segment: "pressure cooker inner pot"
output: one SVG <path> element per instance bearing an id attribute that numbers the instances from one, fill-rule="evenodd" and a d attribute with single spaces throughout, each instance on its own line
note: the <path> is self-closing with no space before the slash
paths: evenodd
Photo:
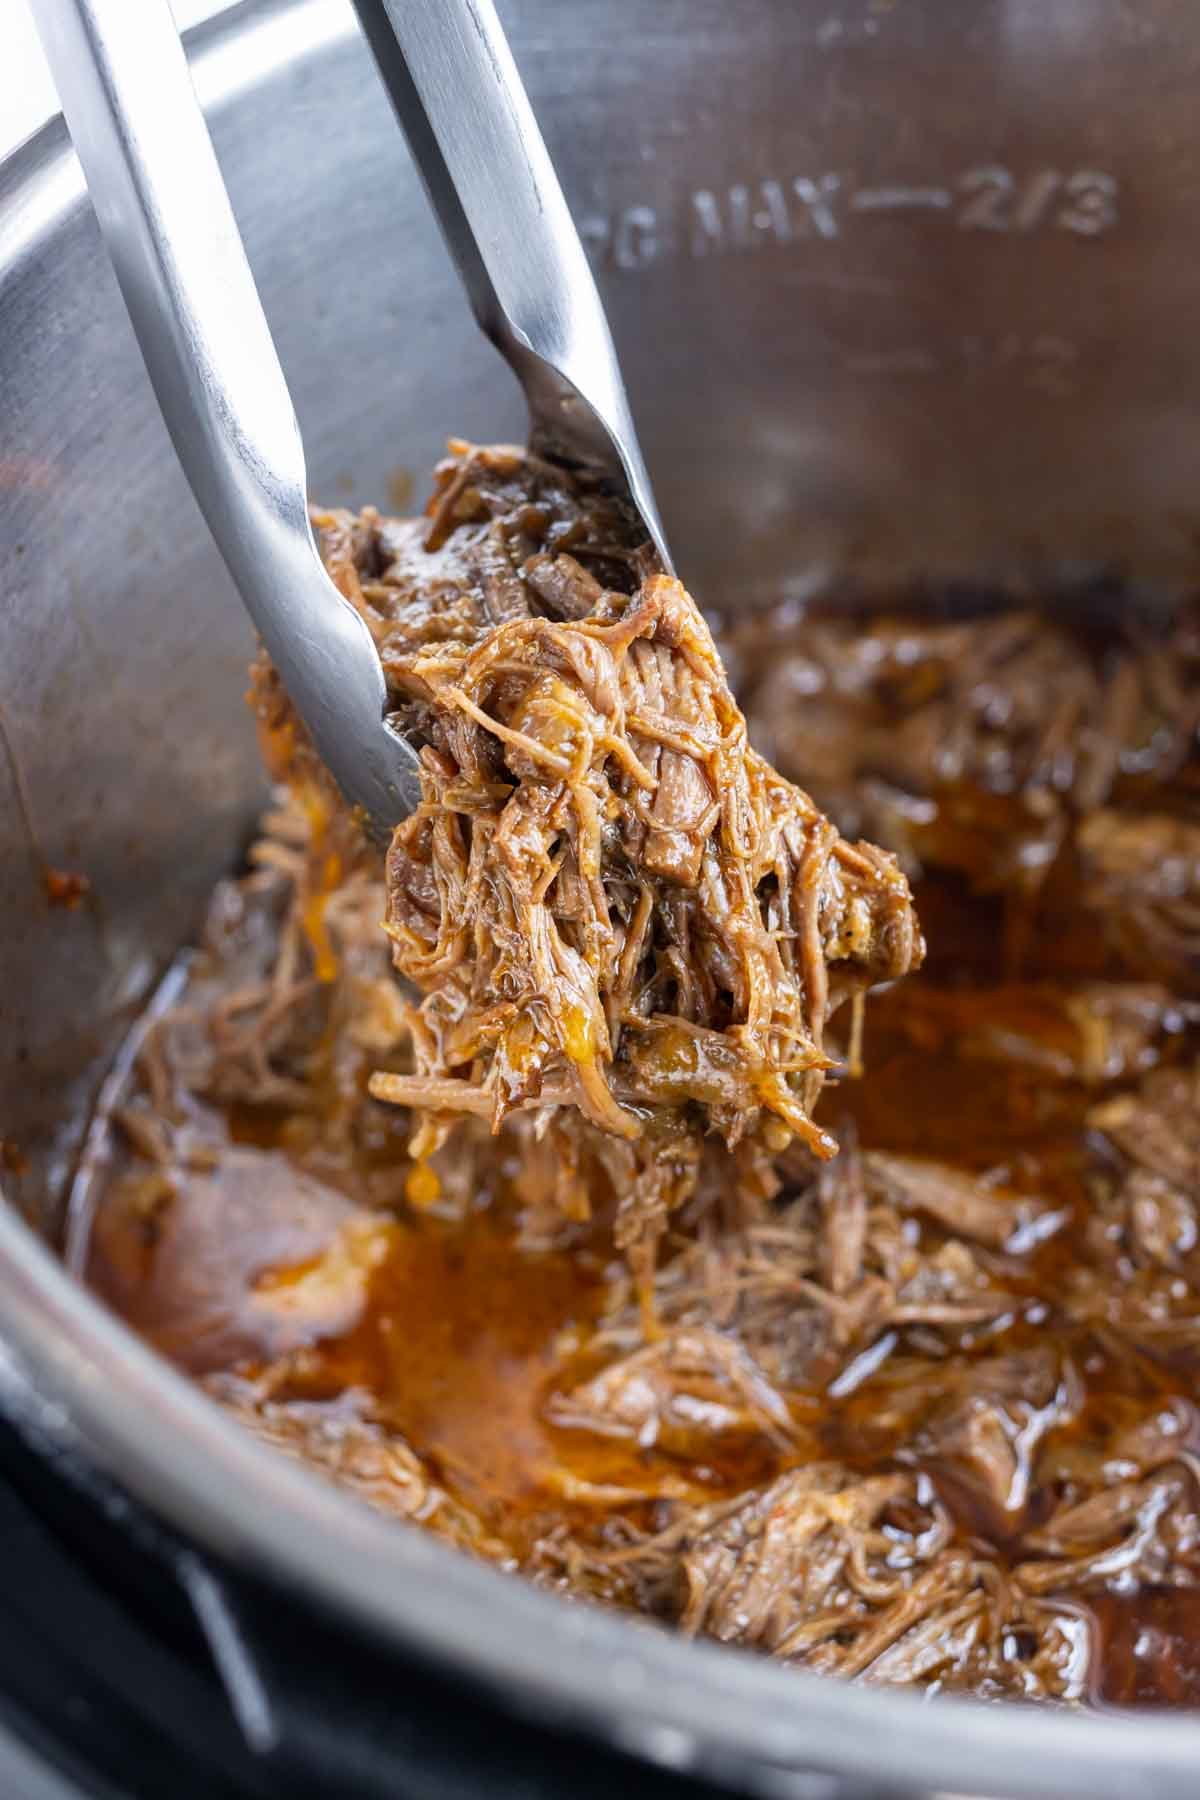
<path id="1" fill-rule="evenodd" d="M 599 278 L 672 544 L 688 584 L 753 658 L 753 618 L 768 607 L 899 593 L 1052 595 L 1071 618 L 1117 605 L 1162 625 L 1194 583 L 1200 487 L 1200 368 L 1192 346 L 1200 285 L 1192 228 L 1200 22 L 1186 0 L 868 0 L 856 5 L 704 0 L 562 6 L 518 0 L 500 10 Z M 113 1055 L 176 951 L 194 939 L 208 894 L 241 860 L 266 788 L 243 698 L 251 634 L 168 447 L 64 134 L 52 126 L 0 175 L 0 353 L 4 397 L 0 649 L 0 1076 L 5 1194 L 56 1245 L 88 1115 Z M 523 436 L 519 396 L 473 325 L 348 8 L 328 0 L 248 9 L 194 38 L 195 74 L 304 431 L 312 490 L 325 504 L 416 510 L 449 431 L 484 443 Z"/>

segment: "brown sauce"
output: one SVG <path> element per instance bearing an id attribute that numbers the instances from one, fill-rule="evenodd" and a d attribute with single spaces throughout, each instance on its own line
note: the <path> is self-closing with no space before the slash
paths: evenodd
<path id="1" fill-rule="evenodd" d="M 1113 1705 L 1196 1709 L 1200 1704 L 1200 1598 L 1194 1590 L 1143 1587 L 1130 1594 L 1105 1592 L 1093 1604 L 1104 1649 L 1097 1661 L 1096 1700 Z"/>

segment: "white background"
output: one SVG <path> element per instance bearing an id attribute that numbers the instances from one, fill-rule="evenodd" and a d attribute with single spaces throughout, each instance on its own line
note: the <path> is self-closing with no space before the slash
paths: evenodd
<path id="1" fill-rule="evenodd" d="M 0 157 L 4 156 L 58 109 L 52 83 L 41 54 L 29 0 L 0 0 Z M 182 29 L 221 10 L 230 0 L 170 0 L 178 23 Z M 128 5 L 145 4 L 149 0 L 123 0 Z"/>

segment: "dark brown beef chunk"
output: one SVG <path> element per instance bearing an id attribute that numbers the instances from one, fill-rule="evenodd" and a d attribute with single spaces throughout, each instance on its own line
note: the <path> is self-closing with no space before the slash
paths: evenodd
<path id="1" fill-rule="evenodd" d="M 679 1329 L 617 1361 L 572 1390 L 552 1395 L 546 1414 L 557 1427 L 628 1439 L 646 1449 L 653 1446 L 696 1463 L 724 1453 L 746 1439 L 763 1438 L 777 1445 L 789 1443 L 792 1431 L 787 1405 L 745 1350 L 723 1333 L 701 1327 Z"/>
<path id="2" fill-rule="evenodd" d="M 1093 900 L 1111 920 L 1122 874 L 1153 908 L 1180 895 L 1155 896 L 1148 866 L 1151 837 L 1163 853 L 1165 820 L 1142 829 L 1144 797 L 1175 778 L 1191 754 L 1199 715 L 1195 608 L 1183 608 L 1169 634 L 1120 625 L 1090 637 L 1041 612 L 1010 610 L 946 623 L 919 615 L 863 618 L 860 611 L 826 612 L 775 640 L 761 622 L 733 621 L 730 633 L 754 737 L 785 772 L 803 779 L 844 830 L 865 833 L 900 853 L 909 871 L 931 865 L 962 871 L 979 891 L 1037 895 L 1083 819 Z M 1178 827 L 1170 853 L 1176 871 L 1195 854 L 1185 827 Z M 1160 923 L 1169 935 L 1191 930 L 1179 911 Z M 1139 810 L 1093 818 L 1097 810 L 1131 803 Z"/>
<path id="3" fill-rule="evenodd" d="M 999 1566 L 953 1545 L 953 1524 L 927 1481 L 901 1473 L 858 1479 L 837 1464 L 817 1463 L 785 1474 L 767 1486 L 704 1507 L 678 1507 L 679 1517 L 654 1535 L 635 1534 L 618 1550 L 576 1546 L 580 1570 L 601 1585 L 607 1570 L 636 1592 L 642 1605 L 677 1619 L 683 1630 L 750 1647 L 829 1672 L 884 1683 L 934 1683 L 1030 1697 L 1078 1698 L 1082 1687 L 1078 1621 L 1035 1600 L 1004 1576 Z M 542 1544 L 543 1565 L 570 1556 L 570 1540 L 560 1533 Z"/>
<path id="4" fill-rule="evenodd" d="M 1176 987 L 1192 993 L 1200 982 L 1200 823 L 1168 816 L 1100 809 L 1082 821 L 1077 836 L 1083 898 L 1122 954 L 1171 979 Z"/>

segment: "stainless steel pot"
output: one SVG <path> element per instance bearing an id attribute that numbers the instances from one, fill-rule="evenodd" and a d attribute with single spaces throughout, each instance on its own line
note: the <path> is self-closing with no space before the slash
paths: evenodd
<path id="1" fill-rule="evenodd" d="M 1161 605 L 1195 577 L 1200 487 L 1200 266 L 1193 215 L 1200 176 L 1200 11 L 1188 0 L 514 0 L 505 9 L 519 61 L 601 274 L 673 543 L 703 597 L 739 606 L 846 571 L 862 582 L 929 575 L 1057 582 L 1116 567 Z M 1200 1777 L 1200 1740 L 1188 1721 L 1025 1714 L 831 1684 L 555 1601 L 362 1510 L 247 1440 L 73 1284 L 48 1250 L 89 1097 L 128 1019 L 240 847 L 261 791 L 241 695 L 248 631 L 165 442 L 62 127 L 53 125 L 0 172 L 0 1132 L 21 1149 L 0 1216 L 0 1398 L 51 1444 L 82 1448 L 198 1544 L 313 1595 L 358 1627 L 479 1680 L 514 1710 L 574 1725 L 664 1764 L 713 1769 L 756 1794 L 812 1793 L 807 1774 L 883 1779 L 912 1792 L 1191 1796 Z M 303 423 L 315 492 L 384 500 L 429 468 L 448 429 L 489 439 L 522 429 L 502 366 L 476 337 L 346 5 L 327 0 L 244 6 L 193 40 L 196 73 Z M 96 902 L 70 912 L 47 905 L 45 865 L 85 872 Z"/>

